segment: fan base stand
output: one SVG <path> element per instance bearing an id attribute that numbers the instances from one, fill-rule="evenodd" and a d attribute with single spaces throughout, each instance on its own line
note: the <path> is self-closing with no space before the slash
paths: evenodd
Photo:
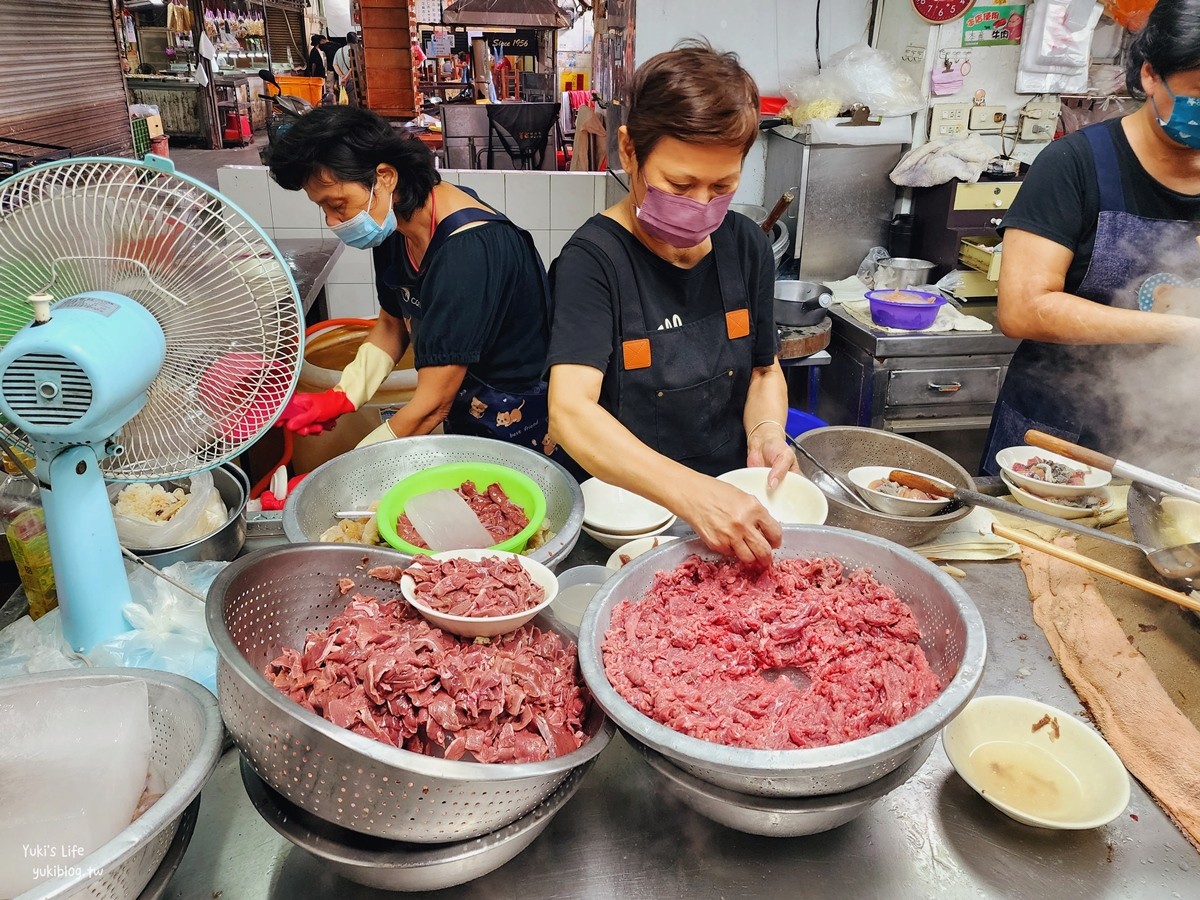
<path id="1" fill-rule="evenodd" d="M 38 453 L 38 476 L 51 487 L 41 492 L 64 637 L 73 650 L 85 654 L 99 643 L 131 630 L 122 612 L 131 600 L 131 594 L 106 487 L 95 451 L 89 446 L 74 446 L 63 450 L 46 463 L 42 453 Z"/>

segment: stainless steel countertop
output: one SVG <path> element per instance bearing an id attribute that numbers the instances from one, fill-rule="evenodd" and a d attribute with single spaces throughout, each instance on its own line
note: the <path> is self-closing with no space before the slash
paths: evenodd
<path id="1" fill-rule="evenodd" d="M 758 837 L 729 830 L 697 815 L 658 790 L 648 768 L 619 737 L 602 755 L 575 797 L 530 847 L 507 865 L 471 883 L 436 893 L 437 898 L 631 898 L 755 898 L 838 897 L 903 898 L 1200 897 L 1200 856 L 1136 782 L 1129 808 L 1112 825 L 1086 832 L 1057 832 L 1021 826 L 985 803 L 953 772 L 939 742 L 919 774 L 853 822 L 825 834 L 787 839 Z M 341 880 L 315 859 L 277 835 L 252 808 L 239 779 L 236 751 L 229 751 L 205 789 L 195 838 L 164 896 L 176 900 L 307 900 L 312 897 L 358 900 L 396 896 Z M 1033 697 L 1078 715 L 1082 710 L 1032 619 L 1026 583 L 1015 561 L 958 564 L 968 575 L 963 584 L 980 608 L 988 630 L 989 658 L 980 694 L 1010 693 Z M 610 552 L 584 535 L 569 564 L 604 562 Z"/>
<path id="2" fill-rule="evenodd" d="M 334 265 L 346 246 L 335 238 L 323 239 L 279 239 L 273 241 L 286 261 L 299 289 L 305 314 L 309 312 L 325 284 Z"/>
<path id="3" fill-rule="evenodd" d="M 871 328 L 850 316 L 836 304 L 830 309 L 835 339 L 839 337 L 877 358 L 908 357 L 956 356 L 978 354 L 1011 354 L 1020 341 L 1003 336 L 996 324 L 996 302 L 981 301 L 964 304 L 963 313 L 985 320 L 994 327 L 992 332 L 913 332 L 901 334 L 890 333 Z"/>

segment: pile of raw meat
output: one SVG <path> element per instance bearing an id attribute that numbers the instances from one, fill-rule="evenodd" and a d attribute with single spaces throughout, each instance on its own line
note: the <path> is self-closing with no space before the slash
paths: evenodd
<path id="1" fill-rule="evenodd" d="M 479 492 L 473 481 L 465 481 L 455 490 L 467 503 L 485 528 L 499 543 L 518 534 L 530 523 L 523 509 L 512 502 L 498 483 L 490 484 L 485 492 Z M 412 545 L 424 549 L 430 549 L 406 515 L 400 515 L 395 529 L 400 538 Z"/>
<path id="2" fill-rule="evenodd" d="M 658 573 L 648 594 L 639 600 L 625 600 L 616 606 L 602 646 L 606 675 L 617 692 L 640 712 L 682 733 L 721 744 L 758 749 L 798 749 L 837 744 L 877 733 L 910 717 L 930 703 L 943 689 L 918 643 L 920 633 L 911 611 L 891 589 L 876 582 L 867 569 L 847 573 L 840 562 L 831 558 L 782 560 L 762 571 L 731 561 L 707 562 L 694 555 L 672 571 Z"/>
<path id="3" fill-rule="evenodd" d="M 1013 464 L 1013 471 L 1024 476 L 1052 484 L 1076 486 L 1084 486 L 1087 472 L 1053 460 L 1045 459 L 1035 456 L 1023 463 L 1018 462 Z"/>
<path id="4" fill-rule="evenodd" d="M 435 611 L 457 616 L 480 617 L 496 617 L 516 614 L 537 606 L 545 597 L 544 589 L 532 580 L 528 572 L 515 557 L 485 557 L 478 562 L 460 558 L 437 561 L 430 559 L 419 559 L 404 572 L 414 579 L 416 600 Z"/>
<path id="5" fill-rule="evenodd" d="M 918 489 L 907 487 L 889 479 L 879 478 L 869 483 L 867 488 L 888 495 L 908 499 L 928 501 L 944 499 Z"/>
<path id="6" fill-rule="evenodd" d="M 488 763 L 534 762 L 571 753 L 588 740 L 583 728 L 588 701 L 579 681 L 575 644 L 528 624 L 509 634 L 485 643 L 459 638 L 430 625 L 402 600 L 388 601 L 357 594 L 325 630 L 309 633 L 302 651 L 287 647 L 264 671 L 274 686 L 300 705 L 349 730 L 413 752 Z"/>

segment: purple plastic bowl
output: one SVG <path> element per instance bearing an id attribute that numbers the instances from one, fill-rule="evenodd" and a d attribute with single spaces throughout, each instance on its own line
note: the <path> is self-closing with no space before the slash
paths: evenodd
<path id="1" fill-rule="evenodd" d="M 897 292 L 893 289 L 867 291 L 866 296 L 869 301 L 872 320 L 877 324 L 887 327 L 910 330 L 919 330 L 927 328 L 933 324 L 940 308 L 946 301 L 942 295 L 908 289 L 903 289 L 898 292 L 928 298 L 932 302 L 905 303 L 884 299 L 884 295 L 889 295 Z"/>

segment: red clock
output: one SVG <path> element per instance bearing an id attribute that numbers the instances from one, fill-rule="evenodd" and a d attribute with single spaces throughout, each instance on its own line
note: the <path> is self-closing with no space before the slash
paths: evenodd
<path id="1" fill-rule="evenodd" d="M 922 18 L 931 23 L 938 24 L 950 22 L 964 14 L 973 4 L 974 0 L 911 0 L 914 11 Z"/>

